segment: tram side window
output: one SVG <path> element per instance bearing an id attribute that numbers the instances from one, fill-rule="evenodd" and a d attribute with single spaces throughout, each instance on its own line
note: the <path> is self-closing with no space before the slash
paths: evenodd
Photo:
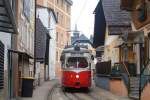
<path id="1" fill-rule="evenodd" d="M 88 67 L 88 63 L 86 59 L 87 58 L 81 57 L 70 57 L 69 59 L 68 57 L 67 66 L 66 64 L 67 68 L 84 68 Z"/>

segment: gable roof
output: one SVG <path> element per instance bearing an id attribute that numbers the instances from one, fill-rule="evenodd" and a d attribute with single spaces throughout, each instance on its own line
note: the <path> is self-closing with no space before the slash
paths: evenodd
<path id="1" fill-rule="evenodd" d="M 73 45 L 79 41 L 81 43 L 88 43 L 92 45 L 92 42 L 83 34 L 82 34 L 78 37 L 80 38 L 74 38 L 73 42 L 72 40 L 72 45 Z"/>
<path id="2" fill-rule="evenodd" d="M 124 10 L 121 10 L 120 5 L 120 1 L 122 0 L 102 0 L 102 3 L 104 11 L 105 18 L 108 25 L 130 25 L 131 18 L 130 13 Z"/>
<path id="3" fill-rule="evenodd" d="M 80 35 L 79 40 L 89 40 L 85 35 L 81 34 L 81 37 Z"/>
<path id="4" fill-rule="evenodd" d="M 44 61 L 45 57 L 46 50 L 47 44 L 47 39 L 50 39 L 50 37 L 48 33 L 50 33 L 48 31 L 44 26 L 42 22 L 38 17 L 36 20 L 36 29 L 35 44 L 35 55 L 37 60 Z"/>
<path id="5" fill-rule="evenodd" d="M 121 10 L 120 3 L 121 0 L 102 0 L 103 10 L 104 8 L 104 13 L 107 25 L 108 25 L 109 33 L 111 35 L 119 35 L 127 31 L 130 31 L 131 29 L 131 18 L 130 13 L 124 10 Z"/>

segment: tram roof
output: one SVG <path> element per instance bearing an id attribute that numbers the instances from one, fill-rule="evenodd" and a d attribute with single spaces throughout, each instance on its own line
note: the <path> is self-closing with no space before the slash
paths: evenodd
<path id="1" fill-rule="evenodd" d="M 90 53 L 90 51 L 87 47 L 83 46 L 85 47 L 81 46 L 80 45 L 80 50 L 75 50 L 75 47 L 73 46 L 70 46 L 66 47 L 63 51 L 63 53 L 73 53 L 78 52 L 83 53 L 81 52 L 86 53 Z"/>

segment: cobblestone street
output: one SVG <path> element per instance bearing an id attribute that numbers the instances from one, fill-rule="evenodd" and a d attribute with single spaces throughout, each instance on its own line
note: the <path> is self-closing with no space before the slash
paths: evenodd
<path id="1" fill-rule="evenodd" d="M 94 86 L 94 84 L 90 90 L 89 88 L 89 92 L 88 92 L 83 89 L 78 90 L 72 89 L 68 89 L 66 92 L 62 91 L 62 89 L 58 81 L 54 80 L 53 81 L 49 81 L 44 83 L 39 87 L 35 89 L 33 93 L 33 97 L 31 98 L 18 98 L 18 100 L 132 100 L 126 97 L 123 97 L 114 95 L 111 93 L 107 91 Z"/>

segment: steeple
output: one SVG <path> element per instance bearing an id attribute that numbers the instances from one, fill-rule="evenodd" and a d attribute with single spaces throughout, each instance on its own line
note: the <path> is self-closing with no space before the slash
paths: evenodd
<path id="1" fill-rule="evenodd" d="M 77 28 L 77 24 L 75 24 L 75 28 L 73 33 L 74 37 L 79 37 L 79 32 Z"/>
<path id="2" fill-rule="evenodd" d="M 75 24 L 75 31 L 79 30 L 77 28 L 77 24 Z"/>

